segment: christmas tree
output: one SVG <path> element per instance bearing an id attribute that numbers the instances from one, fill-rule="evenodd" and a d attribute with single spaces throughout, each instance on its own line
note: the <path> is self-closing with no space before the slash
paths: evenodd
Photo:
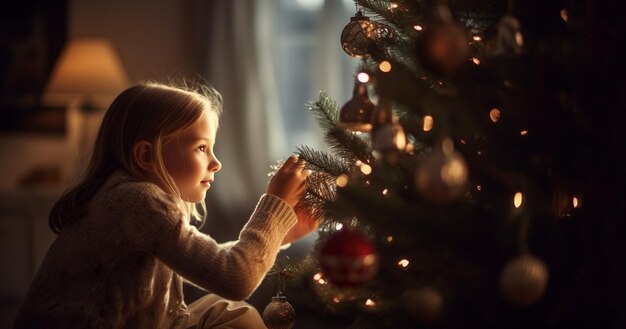
<path id="1" fill-rule="evenodd" d="M 328 328 L 626 328 L 626 278 L 624 249 L 624 187 L 625 117 L 619 43 L 621 22 L 616 7 L 591 1 L 495 1 L 357 0 L 355 14 L 338 36 L 347 55 L 363 59 L 355 75 L 353 98 L 339 106 L 324 93 L 308 107 L 323 128 L 329 151 L 300 146 L 299 153 L 313 171 L 300 210 L 322 220 L 318 242 L 311 258 L 299 263 L 279 261 L 273 272 L 297 309 L 315 312 Z M 289 328 L 293 323 L 293 309 L 271 303 L 264 315 L 270 328 Z"/>

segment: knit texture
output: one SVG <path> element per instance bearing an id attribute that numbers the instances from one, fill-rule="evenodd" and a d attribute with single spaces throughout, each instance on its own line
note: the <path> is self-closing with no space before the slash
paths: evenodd
<path id="1" fill-rule="evenodd" d="M 244 300 L 252 294 L 274 262 L 282 240 L 297 220 L 293 209 L 280 198 L 267 194 L 261 197 L 251 217 L 240 233 L 239 240 L 221 244 L 189 224 L 173 197 L 154 184 L 135 180 L 123 171 L 118 171 L 111 176 L 90 202 L 87 216 L 65 227 L 51 246 L 37 273 L 21 306 L 15 324 L 17 328 L 175 328 L 185 323 L 188 316 L 187 308 L 184 302 L 182 286 L 183 278 L 198 286 L 227 299 Z"/>

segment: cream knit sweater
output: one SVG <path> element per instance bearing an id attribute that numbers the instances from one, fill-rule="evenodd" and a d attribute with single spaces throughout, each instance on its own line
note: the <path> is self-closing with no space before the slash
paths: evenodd
<path id="1" fill-rule="evenodd" d="M 154 184 L 137 181 L 124 172 L 118 171 L 111 176 L 90 202 L 87 216 L 65 227 L 50 248 L 38 271 L 22 304 L 15 323 L 15 328 L 175 328 L 185 323 L 188 313 L 183 297 L 182 277 L 211 292 L 230 300 L 244 300 L 254 291 L 274 262 L 282 240 L 297 220 L 292 208 L 280 198 L 267 194 L 262 196 L 249 220 L 240 233 L 239 240 L 220 245 L 209 236 L 200 232 L 185 219 L 171 195 L 167 194 Z"/>

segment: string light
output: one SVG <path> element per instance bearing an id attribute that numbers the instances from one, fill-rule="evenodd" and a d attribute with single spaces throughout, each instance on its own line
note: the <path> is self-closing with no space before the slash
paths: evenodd
<path id="1" fill-rule="evenodd" d="M 343 228 L 343 224 L 341 223 L 336 223 L 335 228 L 336 231 L 338 231 L 342 229 Z"/>
<path id="2" fill-rule="evenodd" d="M 528 134 L 528 130 L 522 130 L 521 132 L 520 130 L 520 135 L 524 136 Z"/>
<path id="3" fill-rule="evenodd" d="M 433 125 L 433 117 L 429 115 L 425 115 L 423 119 L 423 130 L 426 132 L 430 131 L 432 129 Z"/>
<path id="4" fill-rule="evenodd" d="M 405 259 L 401 259 L 398 263 L 399 266 L 403 268 L 406 268 L 409 264 L 410 263 L 409 260 Z"/>
<path id="5" fill-rule="evenodd" d="M 386 237 L 386 241 L 390 243 L 394 240 L 393 236 L 390 235 Z"/>
<path id="6" fill-rule="evenodd" d="M 472 57 L 471 60 L 475 65 L 479 65 L 480 63 L 480 59 L 476 57 Z"/>
<path id="7" fill-rule="evenodd" d="M 368 298 L 365 303 L 365 305 L 369 307 L 373 307 L 376 306 L 375 300 L 374 302 L 373 300 Z"/>
<path id="8" fill-rule="evenodd" d="M 396 3 L 391 3 L 388 8 L 389 10 L 393 10 L 398 8 L 400 6 Z"/>
<path id="9" fill-rule="evenodd" d="M 494 108 L 489 111 L 489 116 L 491 120 L 491 121 L 495 123 L 496 122 L 499 120 L 500 116 L 501 113 L 499 109 L 495 108 Z"/>
<path id="10" fill-rule="evenodd" d="M 384 189 L 382 192 L 382 195 L 386 196 L 388 194 L 389 190 L 388 189 Z"/>
<path id="11" fill-rule="evenodd" d="M 367 175 L 371 174 L 372 170 L 372 168 L 371 166 L 367 164 L 364 164 L 360 166 L 360 170 L 363 174 Z"/>
<path id="12" fill-rule="evenodd" d="M 414 25 L 413 28 L 417 31 L 422 31 L 423 29 L 423 27 L 419 25 Z"/>
<path id="13" fill-rule="evenodd" d="M 482 191 L 482 186 L 481 185 L 477 185 L 476 188 L 478 191 Z"/>
<path id="14" fill-rule="evenodd" d="M 478 35 L 475 35 L 471 38 L 475 41 L 481 41 L 482 39 L 482 37 Z"/>
<path id="15" fill-rule="evenodd" d="M 520 192 L 516 192 L 514 196 L 513 202 L 515 207 L 516 208 L 520 208 L 522 204 L 523 200 L 523 194 Z"/>
<path id="16" fill-rule="evenodd" d="M 365 83 L 369 82 L 370 78 L 369 74 L 365 72 L 361 72 L 357 74 L 357 80 L 363 83 Z"/>
<path id="17" fill-rule="evenodd" d="M 336 185 L 339 187 L 343 187 L 347 186 L 348 182 L 348 176 L 345 174 L 340 174 L 336 179 Z"/>
<path id="18" fill-rule="evenodd" d="M 574 208 L 578 208 L 582 206 L 581 198 L 577 196 L 574 196 L 572 199 L 572 205 Z"/>
<path id="19" fill-rule="evenodd" d="M 381 71 L 386 73 L 391 71 L 392 66 L 390 62 L 386 61 L 382 61 L 379 65 L 379 68 Z"/>
<path id="20" fill-rule="evenodd" d="M 336 304 L 340 302 L 340 299 L 336 297 L 333 297 L 332 301 Z"/>

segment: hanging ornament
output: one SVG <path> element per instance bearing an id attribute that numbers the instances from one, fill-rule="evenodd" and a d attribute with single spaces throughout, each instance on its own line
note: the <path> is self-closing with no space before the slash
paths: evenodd
<path id="1" fill-rule="evenodd" d="M 500 281 L 500 288 L 503 295 L 512 302 L 519 305 L 528 305 L 536 302 L 542 297 L 546 289 L 548 281 L 548 270 L 546 264 L 540 259 L 529 254 L 525 254 L 508 262 L 502 271 Z"/>
<path id="2" fill-rule="evenodd" d="M 415 175 L 415 181 L 417 190 L 423 198 L 429 201 L 440 204 L 446 203 L 454 200 L 460 196 L 465 189 L 468 173 L 466 162 L 462 155 L 454 150 L 454 146 L 451 138 L 445 138 L 439 147 L 434 150 L 423 162 L 418 168 Z"/>
<path id="3" fill-rule="evenodd" d="M 332 284 L 338 287 L 353 287 L 361 285 L 369 281 L 376 275 L 378 268 L 378 258 L 373 244 L 365 236 L 353 229 L 348 228 L 344 228 L 329 237 L 324 244 L 318 254 L 318 260 L 324 274 Z"/>
<path id="4" fill-rule="evenodd" d="M 269 329 L 288 329 L 292 328 L 295 322 L 295 318 L 296 314 L 295 310 L 285 297 L 279 291 L 278 296 L 272 297 L 271 301 L 265 308 L 262 314 L 262 316 L 265 326 Z"/>
<path id="5" fill-rule="evenodd" d="M 516 56 L 521 54 L 523 47 L 523 35 L 521 31 L 521 24 L 515 16 L 509 15 L 504 15 L 496 25 L 497 33 L 496 39 L 492 47 L 491 56 Z"/>
<path id="6" fill-rule="evenodd" d="M 367 90 L 366 84 L 361 82 L 357 79 L 354 86 L 352 99 L 342 106 L 340 113 L 340 122 L 343 127 L 353 131 L 370 132 L 372 128 L 372 117 L 375 110 L 374 104 L 370 101 Z"/>
<path id="7" fill-rule="evenodd" d="M 406 146 L 406 136 L 402 125 L 398 122 L 397 118 L 393 115 L 391 107 L 388 101 L 381 97 L 376 113 L 376 123 L 371 134 L 371 144 L 373 150 L 385 156 L 388 161 L 393 163 L 397 158 L 398 152 L 404 150 Z"/>
<path id="8" fill-rule="evenodd" d="M 369 49 L 374 41 L 374 38 L 376 26 L 370 21 L 369 17 L 365 16 L 362 11 L 359 10 L 354 17 L 351 17 L 350 22 L 343 28 L 341 35 L 341 45 L 345 52 L 349 55 L 356 58 L 364 58 L 369 56 Z"/>
<path id="9" fill-rule="evenodd" d="M 442 310 L 444 299 L 440 292 L 434 288 L 426 287 L 406 292 L 404 304 L 407 311 L 410 314 L 417 320 L 424 323 L 432 322 L 440 316 Z"/>
<path id="10" fill-rule="evenodd" d="M 453 18 L 449 8 L 442 4 L 436 5 L 427 22 L 427 25 L 423 31 L 417 39 L 416 47 L 418 60 L 427 69 L 437 74 L 441 74 L 448 75 L 456 72 L 469 62 L 469 57 L 470 51 L 469 42 L 465 28 L 456 21 Z"/>

